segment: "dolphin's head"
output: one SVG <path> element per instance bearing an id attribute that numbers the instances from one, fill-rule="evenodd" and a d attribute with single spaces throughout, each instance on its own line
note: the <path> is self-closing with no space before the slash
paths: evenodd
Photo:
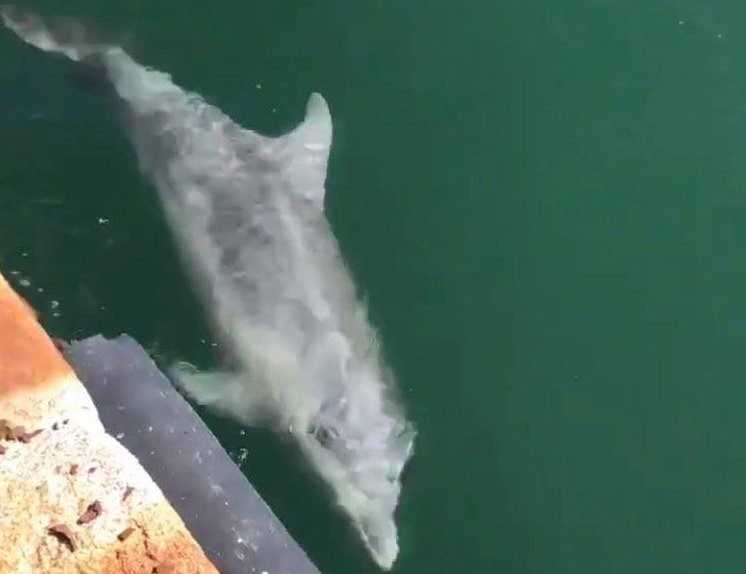
<path id="1" fill-rule="evenodd" d="M 394 519 L 394 513 L 401 489 L 400 475 L 411 454 L 414 437 L 414 431 L 401 415 L 395 401 L 389 395 L 392 387 L 389 374 L 382 367 L 376 355 L 356 353 L 351 345 L 338 333 L 326 341 L 324 352 L 322 371 L 316 370 L 315 377 L 323 377 L 313 382 L 320 390 L 323 398 L 302 443 L 316 467 L 332 486 L 339 504 L 350 517 L 378 565 L 385 569 L 392 567 L 398 553 L 397 531 Z"/>
<path id="2" fill-rule="evenodd" d="M 327 427 L 320 427 L 299 442 L 316 468 L 331 486 L 340 507 L 350 518 L 376 563 L 383 569 L 390 570 L 399 552 L 397 529 L 394 518 L 394 513 L 401 489 L 400 470 L 409 455 L 407 450 L 397 452 L 396 448 L 373 448 L 365 442 L 346 438 L 345 431 L 337 427 L 331 430 Z M 410 452 L 412 435 L 406 440 Z"/>

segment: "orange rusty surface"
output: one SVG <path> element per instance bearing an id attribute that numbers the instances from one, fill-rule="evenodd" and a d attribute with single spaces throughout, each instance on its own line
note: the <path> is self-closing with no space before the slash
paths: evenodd
<path id="1" fill-rule="evenodd" d="M 39 386 L 71 373 L 70 368 L 36 319 L 33 309 L 17 295 L 0 275 L 0 395 L 17 391 L 25 387 Z"/>

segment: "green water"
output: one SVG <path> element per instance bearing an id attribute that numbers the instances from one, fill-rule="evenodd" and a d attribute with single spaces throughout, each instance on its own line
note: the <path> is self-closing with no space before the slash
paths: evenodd
<path id="1" fill-rule="evenodd" d="M 138 60 L 173 74 L 177 82 L 204 95 L 245 126 L 280 134 L 300 119 L 308 93 L 317 89 L 328 99 L 336 125 L 327 196 L 327 212 L 382 337 L 419 435 L 398 514 L 402 550 L 395 573 L 742 573 L 746 530 L 746 391 L 742 378 L 746 332 L 746 165 L 743 161 L 746 133 L 746 5 L 736 0 L 628 0 L 336 1 L 102 2 L 70 0 L 32 3 L 45 14 L 79 16 L 124 43 Z M 177 257 L 153 190 L 144 184 L 110 107 L 69 62 L 43 55 L 0 32 L 0 267 L 37 308 L 50 333 L 69 338 L 126 332 L 140 340 L 164 365 L 179 357 L 207 365 L 215 361 L 207 324 Z M 246 429 L 203 412 L 220 439 L 269 503 L 325 574 L 376 572 L 357 538 L 289 443 L 261 430 Z"/>

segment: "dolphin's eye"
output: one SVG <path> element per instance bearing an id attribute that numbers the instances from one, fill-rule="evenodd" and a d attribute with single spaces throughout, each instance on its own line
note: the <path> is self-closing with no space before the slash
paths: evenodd
<path id="1" fill-rule="evenodd" d="M 322 446 L 327 447 L 331 441 L 331 436 L 328 429 L 325 427 L 318 427 L 315 431 L 314 435 L 318 441 Z"/>
<path id="2" fill-rule="evenodd" d="M 320 444 L 326 448 L 330 448 L 333 441 L 338 439 L 340 435 L 338 431 L 332 427 L 324 426 L 317 426 L 309 429 L 309 433 L 314 435 Z"/>

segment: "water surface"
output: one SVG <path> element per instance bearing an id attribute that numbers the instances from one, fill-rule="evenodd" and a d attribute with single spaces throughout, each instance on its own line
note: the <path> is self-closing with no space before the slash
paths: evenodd
<path id="1" fill-rule="evenodd" d="M 176 82 L 203 95 L 245 126 L 278 135 L 300 120 L 309 92 L 322 92 L 331 106 L 335 127 L 326 210 L 384 342 L 418 433 L 417 452 L 406 474 L 398 519 L 402 551 L 394 573 L 740 573 L 746 510 L 742 366 L 746 319 L 744 121 L 746 82 L 746 7 L 734 0 L 634 0 L 629 2 L 506 0 L 495 2 L 300 2 L 101 2 L 73 0 L 29 3 L 46 14 L 82 17 L 124 44 L 137 59 L 173 73 Z M 65 61 L 41 55 L 3 32 L 0 36 L 0 267 L 36 307 L 49 331 L 63 338 L 129 332 L 165 364 L 183 358 L 209 366 L 215 353 L 203 313 L 181 265 L 153 189 L 140 179 L 134 157 L 98 84 Z M 205 413 L 209 425 L 324 573 L 377 572 L 348 525 L 289 442 Z"/>

